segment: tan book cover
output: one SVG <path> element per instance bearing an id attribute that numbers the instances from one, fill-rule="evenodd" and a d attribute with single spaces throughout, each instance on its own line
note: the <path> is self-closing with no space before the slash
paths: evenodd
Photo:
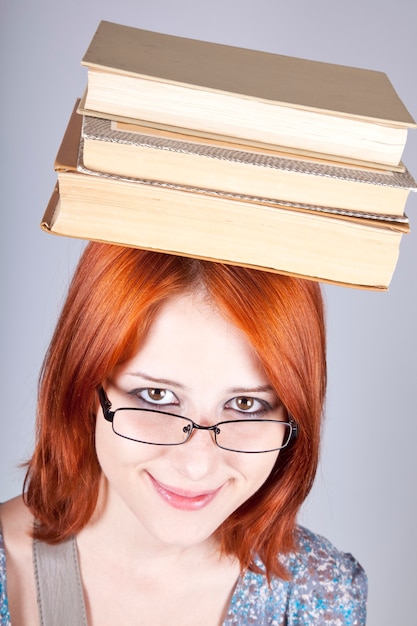
<path id="1" fill-rule="evenodd" d="M 82 64 L 92 68 L 178 84 L 219 92 L 239 94 L 247 98 L 283 104 L 305 109 L 377 120 L 403 127 L 415 126 L 415 122 L 398 96 L 386 74 L 382 72 L 263 52 L 158 33 L 102 20 L 82 60 Z"/>
<path id="2" fill-rule="evenodd" d="M 283 207 L 260 206 L 252 203 L 145 184 L 134 183 L 105 177 L 94 176 L 67 170 L 58 173 L 59 201 L 55 208 L 50 207 L 42 222 L 42 227 L 50 233 L 213 260 L 306 277 L 311 279 L 372 289 L 387 289 L 396 266 L 403 233 L 396 229 L 360 220 L 336 219 L 327 215 L 288 210 Z"/>
<path id="3" fill-rule="evenodd" d="M 85 111 L 94 116 L 117 116 L 121 118 L 140 120 L 156 125 L 188 129 L 196 134 L 209 133 L 232 138 L 236 141 L 255 142 L 307 154 L 323 154 L 348 160 L 360 160 L 396 167 L 401 160 L 407 137 L 407 129 L 416 125 L 386 75 L 382 72 L 314 61 L 172 36 L 107 22 L 101 22 L 81 62 L 88 67 L 88 87 L 86 92 Z"/>
<path id="4" fill-rule="evenodd" d="M 198 137 L 180 135 L 146 127 L 138 127 L 135 133 L 131 127 L 123 132 L 109 120 L 84 116 L 82 133 L 83 147 L 83 166 L 87 169 L 125 177 L 165 181 L 173 184 L 203 188 L 284 202 L 315 205 L 383 216 L 402 216 L 410 190 L 416 190 L 416 183 L 408 171 L 400 173 L 369 168 L 354 168 L 313 159 L 302 159 L 270 151 L 263 151 Z"/>

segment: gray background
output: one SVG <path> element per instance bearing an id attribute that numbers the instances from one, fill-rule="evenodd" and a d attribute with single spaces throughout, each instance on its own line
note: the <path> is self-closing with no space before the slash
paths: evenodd
<path id="1" fill-rule="evenodd" d="M 417 116 L 416 45 L 417 3 L 413 0 L 398 0 L 394 3 L 369 0 L 342 3 L 334 0 L 294 0 L 284 3 L 277 0 L 214 0 L 202 3 L 195 0 L 74 0 L 65 3 L 54 0 L 2 0 L 0 4 L 2 193 L 1 212 L 1 364 L 0 501 L 19 493 L 23 473 L 17 467 L 30 453 L 33 437 L 33 420 L 38 371 L 82 242 L 42 234 L 38 225 L 54 183 L 53 160 L 76 96 L 83 95 L 87 71 L 78 64 L 101 18 L 167 33 L 279 53 L 385 71 L 416 120 Z M 388 293 L 366 292 L 337 287 L 325 287 L 328 316 L 329 360 L 329 386 L 323 456 L 314 490 L 302 513 L 301 521 L 329 538 L 340 548 L 354 553 L 370 575 L 369 626 L 416 625 L 415 595 L 417 586 L 416 493 L 417 456 L 416 395 L 417 313 L 417 194 L 413 194 L 407 206 L 413 232 L 404 238 L 397 271 Z M 410 133 L 404 161 L 417 177 L 417 131 Z"/>

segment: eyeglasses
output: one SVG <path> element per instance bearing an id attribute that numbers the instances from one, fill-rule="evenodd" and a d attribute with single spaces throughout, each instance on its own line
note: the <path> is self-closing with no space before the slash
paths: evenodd
<path id="1" fill-rule="evenodd" d="M 191 437 L 195 430 L 206 430 L 211 432 L 216 445 L 222 449 L 234 452 L 247 453 L 260 453 L 276 451 L 283 449 L 297 436 L 298 426 L 290 416 L 288 421 L 280 421 L 272 419 L 260 419 L 248 418 L 229 421 L 224 421 L 208 426 L 203 426 L 186 417 L 158 410 L 138 408 L 119 408 L 112 411 L 112 405 L 103 387 L 98 387 L 98 394 L 104 417 L 107 421 L 111 422 L 114 433 L 124 438 L 141 443 L 163 446 L 173 446 L 185 444 Z"/>

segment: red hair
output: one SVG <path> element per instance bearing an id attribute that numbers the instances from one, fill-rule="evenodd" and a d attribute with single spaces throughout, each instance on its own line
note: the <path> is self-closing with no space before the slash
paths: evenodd
<path id="1" fill-rule="evenodd" d="M 25 500 L 37 520 L 35 538 L 52 543 L 61 541 L 80 530 L 88 523 L 96 507 L 101 472 L 94 447 L 96 389 L 118 364 L 130 358 L 138 349 L 157 312 L 169 298 L 203 286 L 220 311 L 244 332 L 257 353 L 274 388 L 300 428 L 298 438 L 279 454 L 276 465 L 263 487 L 227 519 L 217 531 L 223 553 L 237 555 L 243 569 L 253 566 L 254 555 L 260 555 L 268 575 L 288 576 L 277 559 L 278 554 L 294 549 L 294 530 L 297 513 L 312 485 L 318 462 L 321 422 L 326 380 L 324 319 L 321 292 L 318 283 L 272 273 L 123 247 L 94 243 L 87 246 L 75 274 L 60 318 L 44 362 L 40 380 L 37 422 L 37 442 L 25 479 Z"/>

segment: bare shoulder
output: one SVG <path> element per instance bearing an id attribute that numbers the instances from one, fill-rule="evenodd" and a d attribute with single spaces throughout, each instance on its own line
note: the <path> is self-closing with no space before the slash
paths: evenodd
<path id="1" fill-rule="evenodd" d="M 10 550 L 14 545 L 16 549 L 21 549 L 26 544 L 31 546 L 31 532 L 33 524 L 33 517 L 31 513 L 24 503 L 22 496 L 18 496 L 0 505 L 0 523 L 4 537 Z"/>
<path id="2" fill-rule="evenodd" d="M 21 496 L 0 504 L 0 521 L 6 554 L 6 568 L 8 597 L 12 622 L 24 626 L 35 625 L 37 612 L 36 591 L 32 557 L 32 541 L 31 532 L 33 525 L 33 516 L 24 503 Z"/>
<path id="3" fill-rule="evenodd" d="M 6 550 L 7 563 L 14 561 L 20 561 L 27 558 L 31 559 L 32 545 L 31 531 L 33 526 L 33 517 L 31 513 L 24 503 L 23 498 L 19 496 L 0 505 L 0 526 L 2 530 L 3 537 Z"/>

